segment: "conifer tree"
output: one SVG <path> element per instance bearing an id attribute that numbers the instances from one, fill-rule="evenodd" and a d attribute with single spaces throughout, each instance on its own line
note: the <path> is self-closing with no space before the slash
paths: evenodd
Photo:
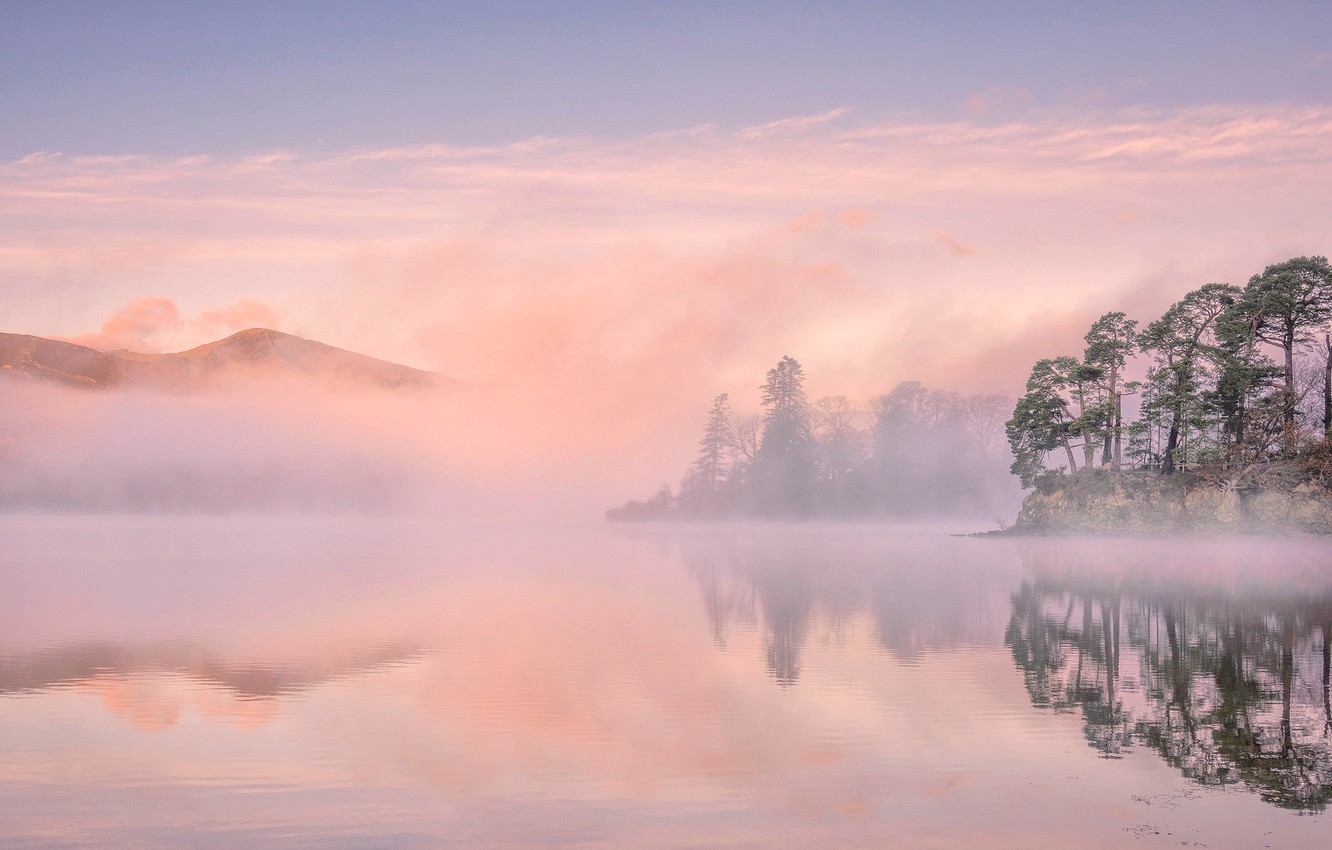
<path id="1" fill-rule="evenodd" d="M 1101 407 L 1104 419 L 1099 428 L 1103 445 L 1101 463 L 1120 468 L 1122 461 L 1122 373 L 1127 357 L 1134 353 L 1137 346 L 1136 333 L 1137 321 L 1127 319 L 1123 312 L 1111 312 L 1103 315 L 1094 323 L 1085 336 L 1087 347 L 1084 354 L 1084 364 L 1099 371 L 1098 383 L 1103 397 Z"/>
<path id="2" fill-rule="evenodd" d="M 1232 336 L 1251 353 L 1255 341 L 1277 347 L 1282 352 L 1281 373 L 1283 380 L 1280 401 L 1283 425 L 1283 447 L 1288 453 L 1294 449 L 1298 398 L 1295 385 L 1295 353 L 1299 346 L 1312 340 L 1312 333 L 1332 319 L 1332 268 L 1324 256 L 1294 258 L 1268 267 L 1251 278 L 1231 311 L 1229 322 Z"/>
<path id="3" fill-rule="evenodd" d="M 784 355 L 776 366 L 768 371 L 765 383 L 760 387 L 764 416 L 762 439 L 755 458 L 753 479 L 762 509 L 769 512 L 799 513 L 809 508 L 815 470 L 810 411 L 803 385 L 805 377 L 802 366 L 793 358 Z"/>
<path id="4" fill-rule="evenodd" d="M 729 455 L 734 439 L 728 393 L 722 393 L 714 398 L 699 446 L 699 455 L 694 464 L 700 486 L 709 493 L 716 494 L 727 476 Z"/>
<path id="5" fill-rule="evenodd" d="M 1026 392 L 1016 403 L 1013 416 L 1006 424 L 1006 432 L 1014 458 L 1011 471 L 1019 477 L 1023 487 L 1033 487 L 1037 476 L 1045 470 L 1045 458 L 1048 453 L 1062 447 L 1066 454 L 1070 472 L 1076 472 L 1077 465 L 1069 438 L 1076 421 L 1071 415 L 1069 393 L 1073 374 L 1081 367 L 1074 357 L 1041 359 L 1034 365 L 1026 386 Z"/>
<path id="6" fill-rule="evenodd" d="M 1139 337 L 1140 348 L 1154 355 L 1155 362 L 1147 377 L 1152 389 L 1150 406 L 1144 401 L 1144 411 L 1161 411 L 1169 421 L 1167 439 L 1161 453 L 1162 474 L 1173 474 L 1181 437 L 1186 435 L 1190 413 L 1195 419 L 1203 408 L 1201 372 L 1209 363 L 1218 364 L 1222 353 L 1215 339 L 1216 323 L 1233 305 L 1242 292 L 1237 286 L 1221 283 L 1211 283 L 1189 293 L 1148 326 Z"/>

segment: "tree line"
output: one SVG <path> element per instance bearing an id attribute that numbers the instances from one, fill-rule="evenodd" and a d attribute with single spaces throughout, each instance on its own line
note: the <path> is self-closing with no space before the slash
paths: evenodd
<path id="1" fill-rule="evenodd" d="M 1058 482 L 1057 477 L 1089 468 L 1150 468 L 1170 476 L 1186 465 L 1232 466 L 1327 452 L 1332 431 L 1332 268 L 1325 257 L 1299 257 L 1269 266 L 1242 286 L 1211 282 L 1188 293 L 1144 328 L 1121 312 L 1105 313 L 1087 331 L 1083 355 L 1038 360 L 1005 428 L 1014 459 L 1011 468 L 1025 488 Z M 1138 418 L 1124 422 L 1125 396 L 1137 396 Z M 1145 377 L 1126 380 L 1136 357 L 1145 358 Z M 1046 467 L 1052 455 L 1060 461 L 1054 470 Z"/>
<path id="2" fill-rule="evenodd" d="M 1008 478 L 1003 423 L 1013 401 L 999 393 L 969 395 L 930 389 L 915 381 L 906 381 L 862 406 L 842 394 L 808 401 L 803 367 L 793 358 L 785 355 L 768 373 L 760 389 L 762 413 L 735 415 L 727 392 L 713 398 L 700 438 L 698 454 L 674 492 L 666 483 L 649 499 L 629 502 L 606 513 L 613 520 L 680 518 L 848 518 L 938 515 L 985 514 L 1004 501 Z"/>

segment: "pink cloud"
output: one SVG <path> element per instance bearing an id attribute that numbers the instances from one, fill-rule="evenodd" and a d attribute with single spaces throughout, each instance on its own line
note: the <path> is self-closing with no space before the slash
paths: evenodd
<path id="1" fill-rule="evenodd" d="M 180 311 L 172 300 L 161 296 L 136 298 L 109 316 L 103 323 L 100 330 L 71 337 L 67 341 L 105 351 L 122 349 L 152 353 L 162 350 L 152 339 L 164 331 L 177 330 L 181 325 Z"/>
<path id="2" fill-rule="evenodd" d="M 874 219 L 873 213 L 867 210 L 857 209 L 849 209 L 838 214 L 837 218 L 840 223 L 845 226 L 852 229 L 858 229 L 866 226 L 871 223 Z"/>
<path id="3" fill-rule="evenodd" d="M 992 86 L 982 91 L 971 93 L 964 101 L 964 109 L 978 119 L 985 119 L 993 109 L 1008 109 L 1029 105 L 1033 99 L 1032 92 L 1024 88 L 1001 86 Z"/>
<path id="4" fill-rule="evenodd" d="M 266 327 L 276 329 L 284 323 L 281 312 L 271 305 L 252 299 L 243 299 L 227 306 L 205 310 L 193 317 L 185 317 L 172 299 L 162 296 L 148 296 L 134 299 L 108 316 L 98 331 L 62 337 L 67 341 L 104 351 L 127 350 L 145 353 L 159 353 L 170 348 L 174 350 L 191 347 L 200 342 L 210 341 L 250 327 Z"/>
<path id="5" fill-rule="evenodd" d="M 965 245 L 957 241 L 946 233 L 940 231 L 935 234 L 939 241 L 949 248 L 950 251 L 960 256 L 967 256 L 977 254 L 977 249 Z"/>
<path id="6" fill-rule="evenodd" d="M 772 135 L 800 133 L 820 126 L 839 119 L 849 111 L 845 108 L 836 108 L 824 112 L 805 116 L 794 116 L 741 130 L 738 135 L 743 138 L 759 138 Z"/>
<path id="7" fill-rule="evenodd" d="M 192 322 L 201 334 L 223 336 L 237 331 L 255 327 L 262 327 L 276 329 L 284 323 L 280 312 L 272 306 L 254 299 L 242 299 L 233 304 L 219 308 L 205 310 Z"/>

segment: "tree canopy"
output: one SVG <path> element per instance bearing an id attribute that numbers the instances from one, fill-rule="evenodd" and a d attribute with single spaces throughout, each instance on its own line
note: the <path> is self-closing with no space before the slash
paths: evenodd
<path id="1" fill-rule="evenodd" d="M 1067 461 L 1056 468 L 1068 475 L 1080 470 L 1073 449 L 1082 446 L 1082 468 L 1092 467 L 1093 447 L 1101 446 L 1100 466 L 1118 469 L 1126 464 L 1172 474 L 1185 464 L 1235 465 L 1294 456 L 1332 435 L 1332 272 L 1325 257 L 1299 257 L 1267 267 L 1241 287 L 1226 283 L 1209 283 L 1189 292 L 1141 330 L 1122 311 L 1103 314 L 1088 330 L 1082 359 L 1066 356 L 1039 360 L 1006 428 L 1014 459 L 1012 469 L 1026 487 L 1038 486 L 1053 455 Z M 1125 395 L 1138 395 L 1138 419 L 1123 424 Z M 1134 364 L 1137 353 L 1150 358 L 1147 364 Z M 1143 380 L 1125 380 L 1136 367 Z M 1127 459 L 1121 444 L 1127 436 Z"/>

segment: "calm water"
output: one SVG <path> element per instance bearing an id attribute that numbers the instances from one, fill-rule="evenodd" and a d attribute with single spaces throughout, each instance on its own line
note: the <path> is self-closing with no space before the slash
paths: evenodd
<path id="1" fill-rule="evenodd" d="M 1332 624 L 1332 543 L 1003 541 L 950 538 L 941 532 L 861 527 L 468 530 L 390 520 L 0 518 L 0 846 L 118 848 L 755 847 L 1326 847 L 1332 838 L 1332 731 L 1327 634 Z"/>

